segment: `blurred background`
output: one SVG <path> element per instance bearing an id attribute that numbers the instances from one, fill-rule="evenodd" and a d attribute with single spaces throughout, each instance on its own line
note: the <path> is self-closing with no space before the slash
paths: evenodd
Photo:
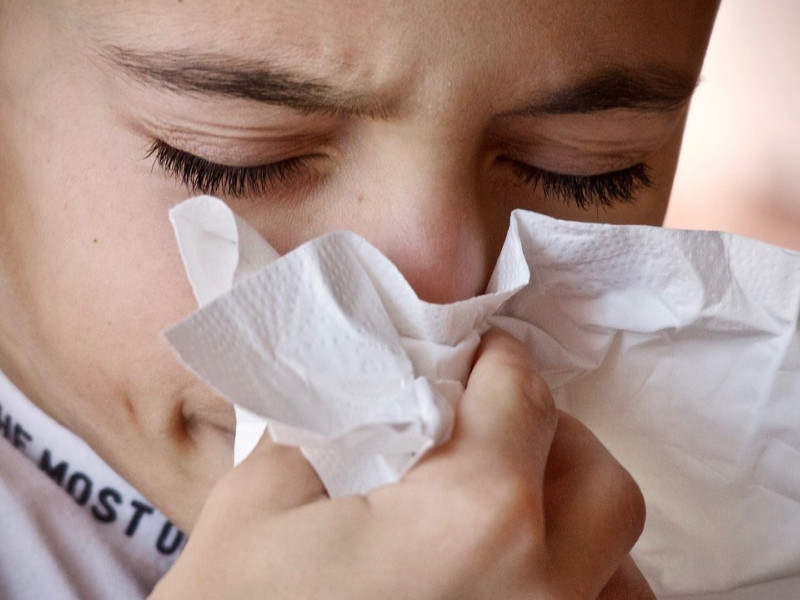
<path id="1" fill-rule="evenodd" d="M 723 0 L 711 40 L 701 82 L 692 103 L 680 161 L 666 223 L 668 227 L 725 230 L 800 250 L 800 0 Z"/>

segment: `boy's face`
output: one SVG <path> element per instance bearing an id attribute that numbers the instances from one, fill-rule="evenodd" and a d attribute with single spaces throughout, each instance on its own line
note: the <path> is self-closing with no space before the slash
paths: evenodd
<path id="1" fill-rule="evenodd" d="M 141 2 L 5 0 L 0 11 L 0 366 L 33 400 L 92 444 L 98 452 L 181 526 L 189 528 L 209 488 L 231 461 L 232 411 L 179 365 L 158 333 L 195 309 L 167 217 L 168 208 L 197 190 L 222 196 L 281 252 L 331 229 L 349 229 L 364 235 L 395 262 L 424 299 L 445 302 L 481 293 L 501 246 L 512 208 L 525 208 L 568 219 L 659 225 L 666 208 L 689 97 L 700 68 L 717 4 L 712 1 L 571 0 L 461 1 L 190 0 Z"/>

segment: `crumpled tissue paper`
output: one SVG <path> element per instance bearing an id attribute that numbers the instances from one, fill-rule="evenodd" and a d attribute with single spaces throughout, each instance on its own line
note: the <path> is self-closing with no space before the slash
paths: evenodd
<path id="1" fill-rule="evenodd" d="M 518 247 L 510 247 L 506 269 L 499 270 L 488 294 L 446 306 L 422 302 L 394 265 L 362 238 L 347 232 L 332 233 L 303 245 L 279 259 L 273 249 L 221 201 L 204 195 L 174 207 L 170 213 L 187 273 L 202 309 L 166 334 L 185 364 L 236 405 L 235 463 L 246 457 L 268 425 L 274 441 L 300 447 L 332 496 L 366 492 L 379 485 L 394 482 L 429 449 L 448 438 L 454 419 L 454 407 L 463 391 L 480 335 L 488 328 L 487 318 L 528 280 L 528 271 Z"/>
<path id="2" fill-rule="evenodd" d="M 268 423 L 275 440 L 300 446 L 333 494 L 358 492 L 397 479 L 428 449 L 446 438 L 480 335 L 492 323 L 523 339 L 561 407 L 586 423 L 638 481 L 648 504 L 648 522 L 633 555 L 659 597 L 709 591 L 800 574 L 800 414 L 800 254 L 728 234 L 560 221 L 526 211 L 513 212 L 509 233 L 485 296 L 449 305 L 432 305 L 419 300 L 394 266 L 366 241 L 350 233 L 330 234 L 311 241 L 282 257 L 219 200 L 200 196 L 175 207 L 171 213 L 181 252 L 201 309 L 165 333 L 184 364 L 237 405 L 237 461 L 247 453 Z"/>

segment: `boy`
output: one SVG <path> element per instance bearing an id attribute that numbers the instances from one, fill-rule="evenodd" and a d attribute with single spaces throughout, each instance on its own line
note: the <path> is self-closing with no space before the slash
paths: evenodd
<path id="1" fill-rule="evenodd" d="M 474 367 L 453 440 L 398 484 L 365 497 L 330 502 L 301 458 L 264 440 L 252 459 L 230 473 L 232 410 L 178 365 L 158 333 L 195 309 L 166 217 L 167 208 L 196 191 L 220 195 L 281 252 L 329 230 L 346 229 L 362 234 L 394 261 L 422 298 L 443 303 L 475 295 L 484 289 L 515 207 L 569 219 L 660 225 L 665 212 L 690 96 L 695 86 L 716 10 L 716 2 L 482 2 L 255 2 L 84 2 L 7 0 L 0 5 L 0 253 L 0 369 L 40 409 L 81 439 L 193 539 L 155 593 L 160 597 L 439 597 L 618 597 L 649 592 L 627 555 L 642 525 L 642 501 L 629 477 L 585 429 L 555 409 L 517 343 L 495 332 L 487 337 Z M 80 585 L 96 589 L 91 572 Z"/>

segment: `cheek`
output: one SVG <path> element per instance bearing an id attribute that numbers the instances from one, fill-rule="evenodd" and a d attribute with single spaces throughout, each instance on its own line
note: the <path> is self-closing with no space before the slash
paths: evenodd
<path id="1" fill-rule="evenodd" d="M 64 330 L 65 335 L 77 334 L 85 345 L 86 358 L 119 372 L 162 352 L 163 344 L 158 333 L 194 309 L 195 303 L 183 270 L 167 217 L 167 208 L 155 198 L 141 198 L 121 185 L 114 196 L 99 198 L 83 193 L 66 209 L 49 221 L 49 239 L 59 241 L 41 255 L 37 286 L 58 305 L 50 308 L 52 323 L 52 330 Z"/>
<path id="2" fill-rule="evenodd" d="M 169 352 L 159 332 L 196 308 L 178 253 L 166 212 L 175 199 L 153 189 L 148 164 L 141 159 L 140 140 L 119 134 L 111 116 L 78 96 L 63 95 L 57 112 L 40 110 L 44 118 L 22 120 L 13 148 L 15 190 L 1 190 L 6 201 L 2 231 L 9 255 L 17 266 L 11 276 L 18 296 L 16 310 L 3 315 L 22 313 L 17 338 L 24 347 L 20 350 L 54 381 L 80 395 L 84 402 L 108 403 L 112 397 L 137 397 L 143 387 L 150 396 L 155 386 L 187 377 Z"/>

